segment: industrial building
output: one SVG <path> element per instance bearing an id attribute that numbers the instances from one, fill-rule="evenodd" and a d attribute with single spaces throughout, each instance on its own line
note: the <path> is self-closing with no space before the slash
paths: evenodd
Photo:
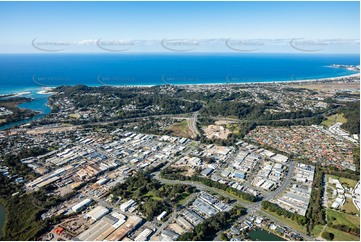
<path id="1" fill-rule="evenodd" d="M 74 212 L 78 212 L 82 210 L 88 206 L 93 200 L 89 198 L 86 199 L 79 203 L 73 206 L 72 209 Z"/>
<path id="2" fill-rule="evenodd" d="M 168 212 L 164 211 L 159 215 L 157 216 L 157 220 L 160 221 L 168 214 L 166 213 Z"/>
<path id="3" fill-rule="evenodd" d="M 146 241 L 150 238 L 149 237 L 153 232 L 153 231 L 147 228 L 141 232 L 134 240 L 135 241 Z"/>
<path id="4" fill-rule="evenodd" d="M 136 205 L 136 202 L 134 200 L 130 200 L 120 205 L 120 209 L 124 212 L 128 211 L 129 207 L 130 209 L 131 207 Z"/>
<path id="5" fill-rule="evenodd" d="M 87 230 L 80 234 L 77 238 L 82 241 L 93 241 L 110 228 L 112 228 L 112 225 L 116 223 L 119 220 L 109 215 L 104 216 L 104 217 L 94 224 Z"/>
<path id="6" fill-rule="evenodd" d="M 89 218 L 95 222 L 97 221 L 105 215 L 109 213 L 109 209 L 106 208 L 102 206 L 97 206 L 97 207 L 93 209 L 84 216 L 88 218 Z"/>
<path id="7" fill-rule="evenodd" d="M 138 226 L 142 224 L 143 219 L 137 216 L 130 216 L 126 222 L 121 226 L 118 228 L 111 234 L 107 237 L 106 236 L 105 240 L 110 241 L 118 241 L 122 239 L 127 235 L 133 231 L 138 228 Z"/>

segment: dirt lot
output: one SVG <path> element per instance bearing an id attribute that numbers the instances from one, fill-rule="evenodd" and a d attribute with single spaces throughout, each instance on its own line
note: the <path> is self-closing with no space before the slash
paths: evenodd
<path id="1" fill-rule="evenodd" d="M 217 125 L 222 125 L 235 123 L 235 121 L 221 120 L 219 120 L 214 123 Z"/>
<path id="2" fill-rule="evenodd" d="M 224 126 L 216 125 L 210 125 L 203 129 L 205 133 L 207 138 L 212 139 L 212 138 L 227 139 L 228 135 L 228 134 L 232 133 L 228 129 L 223 127 Z"/>
<path id="3" fill-rule="evenodd" d="M 26 131 L 27 134 L 43 134 L 49 132 L 54 132 L 54 133 L 58 132 L 62 132 L 67 131 L 74 130 L 78 127 L 76 126 L 61 126 L 63 127 L 49 128 L 37 128 Z M 17 133 L 17 130 L 12 130 L 11 133 L 11 135 L 13 135 Z"/>

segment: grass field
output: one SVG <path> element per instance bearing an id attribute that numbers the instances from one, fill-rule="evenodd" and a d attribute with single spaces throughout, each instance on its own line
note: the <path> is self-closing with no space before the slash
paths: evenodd
<path id="1" fill-rule="evenodd" d="M 192 133 L 190 129 L 189 130 L 189 125 L 188 120 L 183 120 L 180 122 L 176 123 L 169 127 L 167 129 L 172 131 L 172 135 L 180 137 L 184 137 L 189 138 L 192 136 Z"/>
<path id="2" fill-rule="evenodd" d="M 80 114 L 76 113 L 78 114 L 69 114 L 69 117 L 75 119 L 79 119 L 81 117 Z"/>
<path id="3" fill-rule="evenodd" d="M 354 188 L 357 183 L 357 181 L 355 180 L 350 179 L 336 176 L 332 175 L 327 175 L 327 180 L 328 179 L 329 179 L 328 177 L 335 178 L 333 179 L 338 179 L 342 185 L 343 187 L 344 185 L 350 188 Z"/>
<path id="4" fill-rule="evenodd" d="M 313 228 L 312 232 L 312 236 L 316 238 L 319 236 L 320 236 L 320 234 L 323 228 L 323 225 L 317 225 Z"/>
<path id="5" fill-rule="evenodd" d="M 356 216 L 351 215 L 341 212 L 336 211 L 334 210 L 328 209 L 327 212 L 327 219 L 328 223 L 335 224 L 335 225 L 340 224 L 346 225 L 350 227 L 359 227 L 360 225 L 360 218 Z"/>
<path id="6" fill-rule="evenodd" d="M 346 201 L 343 207 L 342 208 L 346 211 L 352 213 L 360 214 L 359 210 L 357 210 L 357 209 L 353 203 L 351 198 L 346 198 Z"/>
<path id="7" fill-rule="evenodd" d="M 154 192 L 150 191 L 143 196 L 145 197 L 149 197 L 157 201 L 162 201 L 162 198 L 159 197 L 154 194 Z"/>
<path id="8" fill-rule="evenodd" d="M 333 241 L 360 241 L 360 238 L 356 236 L 343 232 L 333 228 L 327 226 L 325 230 L 326 232 L 333 233 L 335 237 L 334 237 Z"/>
<path id="9" fill-rule="evenodd" d="M 343 114 L 334 114 L 336 115 L 328 116 L 326 121 L 325 119 L 321 124 L 322 124 L 328 127 L 333 126 L 331 125 L 335 124 L 335 120 L 336 118 L 336 122 L 346 123 L 348 119 L 344 118 Z"/>
<path id="10" fill-rule="evenodd" d="M 306 228 L 306 226 L 302 226 L 297 223 L 297 222 L 290 219 L 286 218 L 282 216 L 277 215 L 277 213 L 267 211 L 262 208 L 262 211 L 271 215 L 277 218 L 287 225 L 301 232 L 306 234 L 307 233 Z"/>
<path id="11" fill-rule="evenodd" d="M 239 134 L 241 130 L 241 129 L 239 124 L 230 123 L 232 124 L 226 124 L 226 128 L 230 130 L 233 134 Z"/>

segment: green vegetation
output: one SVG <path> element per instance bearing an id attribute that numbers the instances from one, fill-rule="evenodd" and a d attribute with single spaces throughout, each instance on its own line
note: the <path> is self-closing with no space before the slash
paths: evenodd
<path id="1" fill-rule="evenodd" d="M 293 228 L 298 231 L 306 234 L 307 233 L 306 228 L 306 226 L 298 224 L 299 223 L 295 220 L 292 220 L 292 218 L 288 218 L 283 216 L 284 215 L 279 215 L 275 212 L 271 212 L 262 208 L 262 212 L 263 210 L 265 213 L 266 218 L 268 213 L 269 214 L 272 215 L 272 216 L 277 218 L 285 224 Z M 273 219 L 271 218 L 270 218 L 271 220 Z"/>
<path id="2" fill-rule="evenodd" d="M 323 184 L 322 183 L 324 174 L 318 165 L 317 164 L 315 168 L 315 172 L 310 200 L 310 202 L 306 213 L 307 223 L 307 233 L 310 234 L 313 229 L 316 225 L 322 225 L 326 224 L 325 215 L 325 211 L 322 204 L 322 199 L 324 188 Z"/>
<path id="3" fill-rule="evenodd" d="M 183 137 L 190 138 L 192 135 L 192 133 L 190 129 L 189 128 L 189 121 L 187 120 L 181 120 L 183 121 L 174 124 L 167 128 L 167 130 L 171 131 L 170 135 Z"/>
<path id="4" fill-rule="evenodd" d="M 357 183 L 357 180 L 349 179 L 350 178 L 341 177 L 333 175 L 328 175 L 326 176 L 334 179 L 338 179 L 342 185 L 343 186 L 345 186 L 349 188 L 354 188 Z"/>
<path id="5" fill-rule="evenodd" d="M 273 213 L 273 212 L 280 216 L 283 216 L 284 218 L 288 218 L 295 221 L 298 224 L 302 226 L 306 225 L 307 221 L 306 217 L 288 211 L 282 208 L 276 204 L 274 204 L 268 201 L 263 201 L 262 203 L 262 207 L 263 209 Z"/>
<path id="6" fill-rule="evenodd" d="M 199 224 L 194 228 L 192 232 L 188 232 L 181 235 L 178 239 L 178 241 L 209 241 L 213 240 L 218 232 L 226 228 L 235 221 L 241 216 L 246 214 L 246 209 L 239 207 L 234 207 L 228 212 L 222 212 L 217 214 L 217 215 L 207 219 L 203 222 Z M 227 237 L 224 236 L 220 238 L 225 239 Z"/>
<path id="7" fill-rule="evenodd" d="M 246 201 L 252 202 L 256 202 L 258 201 L 258 197 L 252 195 L 238 190 L 228 186 L 228 185 L 220 183 L 216 181 L 199 176 L 196 174 L 190 177 L 185 176 L 180 174 L 182 172 L 186 170 L 177 168 L 168 167 L 167 168 L 162 170 L 160 173 L 161 177 L 165 179 L 174 180 L 189 180 L 199 182 L 207 186 L 219 189 L 225 191 L 231 195 L 242 199 Z"/>
<path id="8" fill-rule="evenodd" d="M 347 131 L 351 134 L 360 134 L 360 101 L 356 101 L 354 102 L 350 102 L 346 103 L 344 107 L 339 110 L 339 112 L 342 112 L 347 120 L 347 122 L 340 126 Z"/>
<path id="9" fill-rule="evenodd" d="M 46 190 L 41 190 L 39 191 L 28 194 L 24 194 L 17 196 L 11 197 L 7 199 L 2 199 L 2 203 L 5 205 L 7 212 L 7 219 L 5 223 L 3 237 L 0 239 L 5 240 L 36 240 L 42 233 L 46 231 L 50 224 L 50 220 L 45 220 L 45 221 L 40 218 L 40 215 L 46 211 L 51 207 L 56 205 L 63 201 L 63 200 L 58 197 L 52 196 L 48 196 Z"/>
<path id="10" fill-rule="evenodd" d="M 334 234 L 334 241 L 359 241 L 360 239 L 360 237 L 338 230 L 334 228 L 332 228 L 328 226 L 326 226 L 325 231 L 326 232 Z"/>
<path id="11" fill-rule="evenodd" d="M 340 212 L 334 210 L 328 209 L 327 212 L 327 220 L 330 225 L 345 225 L 354 228 L 358 228 L 360 225 L 360 221 L 359 217 L 354 216 Z"/>
<path id="12" fill-rule="evenodd" d="M 144 172 L 140 171 L 135 175 L 127 178 L 125 182 L 116 186 L 111 192 L 115 196 L 119 196 L 125 199 L 133 199 L 138 201 L 139 206 L 139 210 L 145 215 L 148 220 L 152 220 L 154 216 L 158 215 L 163 211 L 167 211 L 169 214 L 175 206 L 181 201 L 194 192 L 195 192 L 195 188 L 185 185 L 162 185 L 157 181 L 151 178 L 150 173 L 153 171 L 148 171 Z M 142 205 L 141 202 L 145 202 Z"/>
<path id="13" fill-rule="evenodd" d="M 314 226 L 314 227 L 311 234 L 312 234 L 313 237 L 317 237 L 320 236 L 321 231 L 322 232 L 324 225 L 318 225 Z"/>
<path id="14" fill-rule="evenodd" d="M 345 203 L 342 208 L 343 208 L 344 212 L 348 214 L 354 215 L 358 214 L 359 215 L 360 213 L 358 209 L 357 211 L 357 209 L 353 203 L 351 198 L 346 197 L 346 199 Z"/>
<path id="15" fill-rule="evenodd" d="M 326 117 L 326 121 L 325 119 L 321 124 L 325 125 L 325 126 L 329 127 L 333 125 L 337 122 L 346 123 L 347 121 L 347 119 L 342 115 L 344 114 L 340 114 L 339 113 Z"/>
<path id="16" fill-rule="evenodd" d="M 3 161 L 3 164 L 10 168 L 10 170 L 9 170 L 11 174 L 15 174 L 26 179 L 33 179 L 37 176 L 33 171 L 32 169 L 27 166 L 27 165 L 20 162 L 20 160 L 28 157 L 41 155 L 47 153 L 49 150 L 45 148 L 39 147 L 35 147 L 37 148 L 27 149 L 25 148 L 15 155 L 13 154 L 9 154 L 5 155 L 2 157 Z"/>
<path id="17" fill-rule="evenodd" d="M 330 241 L 334 239 L 334 234 L 329 232 L 324 231 L 322 234 L 322 238 L 326 239 L 326 240 Z"/>
<path id="18" fill-rule="evenodd" d="M 170 95 L 166 93 L 162 93 L 158 86 L 147 88 L 147 92 L 143 92 L 138 88 L 115 88 L 110 86 L 90 87 L 83 85 L 77 85 L 75 86 L 63 86 L 55 88 L 55 90 L 58 94 L 54 95 L 49 98 L 49 102 L 53 107 L 52 113 L 56 113 L 59 109 L 55 104 L 56 99 L 65 97 L 74 100 L 76 108 L 85 109 L 94 106 L 101 105 L 104 111 L 108 110 L 110 113 L 114 113 L 114 107 L 118 108 L 128 105 L 135 105 L 137 109 L 126 111 L 119 109 L 114 117 L 106 116 L 101 120 L 113 120 L 121 118 L 132 118 L 153 115 L 187 113 L 197 111 L 202 107 L 200 100 L 192 101 L 185 100 L 184 96 L 178 94 Z M 76 123 L 80 123 L 83 121 L 74 119 L 69 122 Z M 157 110 L 148 108 L 151 106 L 158 107 Z M 92 121 L 100 121 L 98 120 L 89 120 Z M 201 95 L 196 96 L 200 97 Z"/>
<path id="19" fill-rule="evenodd" d="M 353 171 L 348 169 L 344 169 L 337 167 L 333 165 L 326 165 L 328 166 L 323 166 L 319 168 L 326 174 L 333 175 L 335 175 L 334 176 L 346 178 L 354 180 L 358 180 L 360 175 L 359 172 L 359 170 Z M 306 163 L 308 162 L 304 161 L 302 162 L 308 164 Z"/>
<path id="20" fill-rule="evenodd" d="M 0 98 L 0 107 L 5 107 L 13 113 L 11 114 L 0 116 L 0 120 L 3 120 L 0 122 L 2 126 L 3 125 L 10 123 L 15 122 L 35 116 L 38 112 L 17 107 L 18 105 L 26 102 L 30 102 L 32 100 L 31 98 L 21 97 L 11 97 L 9 98 Z"/>
<path id="21" fill-rule="evenodd" d="M 211 187 L 217 188 L 218 189 L 223 190 L 230 194 L 247 201 L 253 202 L 257 202 L 258 200 L 258 198 L 248 193 L 242 192 L 238 190 L 228 186 L 228 185 L 217 182 L 206 178 L 195 175 L 194 174 L 191 178 L 192 181 L 195 181 L 200 182 L 205 185 Z"/>

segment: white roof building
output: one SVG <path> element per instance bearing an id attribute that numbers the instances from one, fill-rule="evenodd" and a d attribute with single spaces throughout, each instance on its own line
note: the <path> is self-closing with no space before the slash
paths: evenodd
<path id="1" fill-rule="evenodd" d="M 288 157 L 280 154 L 278 154 L 273 157 L 271 158 L 274 160 L 278 162 L 286 163 L 288 161 Z"/>
<path id="2" fill-rule="evenodd" d="M 96 207 L 87 213 L 86 216 L 87 217 L 91 218 L 93 221 L 97 221 L 98 220 L 108 213 L 109 213 L 109 209 L 105 208 L 107 207 L 100 206 L 98 206 Z"/>
<path id="3" fill-rule="evenodd" d="M 79 203 L 73 206 L 72 209 L 74 212 L 78 212 L 80 211 L 90 204 L 93 200 L 89 198 L 86 199 Z"/>
<path id="4" fill-rule="evenodd" d="M 120 209 L 124 212 L 128 211 L 128 209 L 136 204 L 137 203 L 133 200 L 130 200 L 120 205 Z"/>

